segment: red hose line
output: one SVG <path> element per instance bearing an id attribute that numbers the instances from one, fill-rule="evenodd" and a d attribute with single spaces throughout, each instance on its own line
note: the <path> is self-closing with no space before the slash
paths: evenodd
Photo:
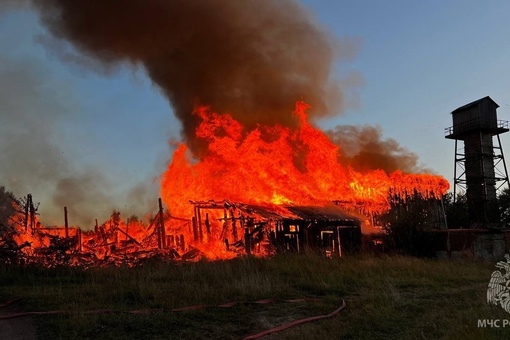
<path id="1" fill-rule="evenodd" d="M 269 329 L 265 331 L 249 336 L 244 338 L 244 340 L 250 340 L 257 339 L 270 334 L 282 331 L 295 326 L 314 321 L 333 317 L 346 307 L 346 302 L 342 299 L 342 305 L 338 308 L 332 312 L 326 315 L 317 316 L 293 321 L 283 325 Z"/>
<path id="2" fill-rule="evenodd" d="M 168 310 L 160 309 L 146 309 L 129 311 L 125 311 L 106 309 L 85 311 L 84 314 L 103 314 L 116 313 L 139 314 L 154 312 L 176 312 L 197 310 L 209 307 L 218 307 L 222 308 L 235 306 L 235 305 L 244 303 L 263 304 L 274 302 L 276 300 L 266 299 L 252 302 L 246 301 L 232 302 L 216 306 L 199 305 L 183 307 Z M 347 306 L 343 298 L 341 306 L 329 314 L 296 320 L 280 326 L 272 328 L 267 330 L 244 338 L 244 340 L 251 340 L 260 338 L 267 335 L 285 330 L 302 324 L 332 317 L 336 315 Z M 69 313 L 69 311 L 61 310 L 53 310 L 55 311 L 32 312 L 26 312 L 4 315 L 0 315 L 0 319 L 10 319 L 33 315 L 44 315 Z M 309 300 L 317 300 L 315 299 L 295 299 L 293 300 L 282 300 L 288 302 L 303 302 Z M 20 300 L 22 298 L 18 298 L 7 302 L 0 306 L 1 308 Z"/>

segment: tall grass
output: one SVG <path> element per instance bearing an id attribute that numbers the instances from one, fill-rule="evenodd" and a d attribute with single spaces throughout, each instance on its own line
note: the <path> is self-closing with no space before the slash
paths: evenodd
<path id="1" fill-rule="evenodd" d="M 268 338 L 308 339 L 351 338 L 471 338 L 489 337 L 507 338 L 509 334 L 507 329 L 477 328 L 477 319 L 510 319 L 509 315 L 499 307 L 487 305 L 485 301 L 486 288 L 495 264 L 469 261 L 463 262 L 428 260 L 405 257 L 372 257 L 366 256 L 330 259 L 310 255 L 280 255 L 270 259 L 244 258 L 226 261 L 171 264 L 160 262 L 152 262 L 136 268 L 96 268 L 85 270 L 66 268 L 47 269 L 31 267 L 27 268 L 0 267 L 0 298 L 24 297 L 24 309 L 39 310 L 65 309 L 69 314 L 50 316 L 39 316 L 35 318 L 41 338 L 82 339 L 92 338 L 111 339 L 139 338 L 160 339 L 207 339 L 211 338 L 236 339 L 295 319 L 327 313 L 335 309 L 343 298 L 347 303 L 348 308 L 335 318 L 301 326 Z M 211 308 L 188 312 L 143 314 L 139 315 L 119 314 L 94 315 L 83 313 L 88 310 L 103 309 L 131 310 L 150 308 L 169 309 L 193 305 L 216 305 L 232 301 L 252 301 L 267 298 L 282 300 L 301 297 L 320 297 L 318 301 L 299 303 L 277 302 L 266 305 L 241 304 L 230 308 Z"/>

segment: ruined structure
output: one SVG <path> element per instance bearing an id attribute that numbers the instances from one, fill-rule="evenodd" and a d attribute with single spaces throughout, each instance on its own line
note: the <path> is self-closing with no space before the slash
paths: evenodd
<path id="1" fill-rule="evenodd" d="M 193 219 L 194 235 L 198 235 L 196 240 L 209 242 L 218 239 L 224 240 L 227 251 L 232 247 L 244 247 L 247 254 L 257 254 L 266 255 L 278 252 L 301 252 L 314 251 L 329 256 L 335 255 L 340 256 L 346 253 L 353 253 L 361 249 L 361 222 L 358 218 L 333 205 L 323 206 L 300 206 L 252 205 L 227 201 L 212 201 L 202 202 L 193 202 L 195 209 L 195 215 Z M 217 216 L 212 221 L 210 216 Z M 201 227 L 203 219 L 205 227 Z M 207 236 L 202 236 L 205 231 Z"/>

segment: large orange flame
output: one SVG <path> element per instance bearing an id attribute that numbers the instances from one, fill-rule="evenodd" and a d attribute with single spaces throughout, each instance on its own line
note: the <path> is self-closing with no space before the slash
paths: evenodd
<path id="1" fill-rule="evenodd" d="M 243 250 L 243 237 L 247 237 L 255 253 L 266 255 L 271 251 L 267 230 L 262 226 L 271 226 L 267 219 L 290 214 L 284 206 L 328 206 L 334 201 L 345 209 L 367 214 L 379 214 L 387 211 L 393 198 L 404 201 L 410 197 L 439 198 L 450 188 L 448 183 L 443 177 L 427 174 L 408 174 L 398 171 L 388 174 L 382 170 L 359 172 L 340 164 L 341 150 L 327 136 L 308 121 L 306 111 L 309 105 L 298 101 L 295 110 L 296 128 L 280 126 L 261 126 L 249 131 L 229 115 L 215 113 L 205 106 L 197 107 L 194 113 L 201 121 L 195 135 L 206 143 L 207 149 L 200 161 L 192 158 L 185 144 L 178 145 L 161 183 L 161 195 L 169 211 L 147 219 L 148 223 L 135 220 L 124 223 L 117 212 L 94 231 L 84 232 L 75 227 L 45 228 L 38 222 L 36 214 L 14 215 L 16 229 L 14 250 L 18 249 L 23 252 L 27 260 L 41 262 L 49 265 L 61 263 L 69 264 L 134 263 L 146 257 L 163 255 L 168 258 L 195 259 L 202 255 L 210 259 L 231 258 Z M 262 219 L 244 214 L 237 208 L 249 206 L 252 212 L 261 206 L 269 207 Z"/>
<path id="2" fill-rule="evenodd" d="M 173 159 L 162 179 L 161 194 L 167 206 L 174 216 L 191 216 L 193 209 L 188 200 L 221 200 L 225 199 L 253 204 L 283 204 L 316 205 L 337 200 L 355 203 L 363 202 L 372 212 L 383 212 L 389 208 L 389 195 L 398 195 L 404 198 L 411 195 L 418 195 L 425 198 L 438 198 L 448 190 L 449 184 L 443 177 L 427 174 L 405 174 L 398 170 L 388 175 L 382 169 L 362 173 L 341 165 L 338 161 L 341 151 L 337 145 L 333 144 L 327 135 L 308 122 L 306 111 L 309 107 L 306 103 L 298 102 L 293 113 L 299 125 L 296 129 L 280 126 L 261 126 L 251 131 L 246 131 L 241 124 L 227 114 L 218 114 L 203 106 L 197 108 L 195 113 L 202 120 L 196 131 L 196 136 L 207 142 L 208 149 L 205 156 L 199 162 L 190 158 L 186 145 L 180 144 L 174 152 Z"/>

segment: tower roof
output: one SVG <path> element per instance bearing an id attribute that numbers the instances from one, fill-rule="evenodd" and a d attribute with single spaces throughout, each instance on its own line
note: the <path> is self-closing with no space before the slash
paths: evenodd
<path id="1" fill-rule="evenodd" d="M 460 107 L 451 112 L 452 114 L 455 113 L 468 109 L 474 106 L 476 106 L 485 101 L 490 101 L 496 105 L 496 107 L 499 107 L 499 105 L 493 100 L 488 96 L 485 97 L 467 104 Z"/>

